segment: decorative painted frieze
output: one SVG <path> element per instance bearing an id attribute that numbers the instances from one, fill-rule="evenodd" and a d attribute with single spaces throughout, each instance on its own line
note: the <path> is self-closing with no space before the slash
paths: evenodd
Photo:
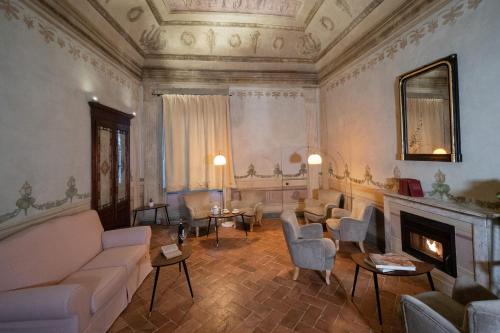
<path id="1" fill-rule="evenodd" d="M 33 189 L 29 182 L 27 181 L 23 184 L 19 191 L 19 198 L 15 201 L 16 209 L 10 212 L 0 215 L 0 224 L 17 216 L 23 211 L 26 217 L 31 208 L 38 210 L 46 210 L 61 206 L 76 199 L 84 199 L 90 197 L 90 193 L 86 193 L 80 194 L 76 186 L 76 181 L 75 177 L 71 176 L 66 183 L 67 187 L 64 198 L 41 203 L 37 203 L 35 197 L 33 197 Z"/>
<path id="2" fill-rule="evenodd" d="M 64 50 L 76 61 L 86 64 L 99 74 L 103 75 L 107 78 L 129 89 L 133 89 L 134 85 L 128 77 L 115 67 L 107 62 L 63 32 L 59 29 L 33 13 L 18 1 L 8 0 L 0 0 L 0 18 L 12 23 L 21 23 L 26 29 L 37 33 L 47 44 L 57 46 L 59 49 Z"/>
<path id="3" fill-rule="evenodd" d="M 285 178 L 290 179 L 301 177 L 305 177 L 307 174 L 307 168 L 305 163 L 302 163 L 297 173 L 293 174 L 284 174 L 279 163 L 276 163 L 272 174 L 259 174 L 256 169 L 252 162 L 249 166 L 245 175 L 235 175 L 235 179 L 258 178 L 277 178 L 281 177 Z"/>
<path id="4" fill-rule="evenodd" d="M 452 0 L 451 3 L 416 27 L 405 33 L 392 39 L 379 48 L 368 56 L 364 57 L 361 61 L 351 66 L 346 70 L 334 75 L 327 80 L 325 84 L 327 91 L 331 90 L 343 85 L 349 81 L 359 78 L 360 74 L 368 71 L 374 68 L 379 64 L 392 61 L 398 53 L 410 45 L 418 45 L 421 41 L 442 28 L 448 26 L 453 26 L 460 18 L 477 9 L 482 0 Z"/>

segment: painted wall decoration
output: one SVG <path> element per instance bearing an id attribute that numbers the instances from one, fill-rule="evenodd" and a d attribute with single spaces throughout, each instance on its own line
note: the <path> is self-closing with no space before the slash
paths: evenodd
<path id="1" fill-rule="evenodd" d="M 298 54 L 304 56 L 312 57 L 318 54 L 321 50 L 321 41 L 313 36 L 312 33 L 307 33 L 300 37 L 299 38 L 299 39 L 296 46 Z"/>
<path id="2" fill-rule="evenodd" d="M 257 52 L 257 49 L 259 45 L 259 38 L 261 37 L 261 33 L 258 31 L 256 31 L 250 34 L 250 36 L 251 46 L 254 54 L 258 53 Z"/>
<path id="3" fill-rule="evenodd" d="M 321 24 L 326 30 L 331 31 L 333 30 L 335 26 L 334 23 L 331 18 L 324 16 L 322 18 L 321 16 L 320 22 Z"/>
<path id="4" fill-rule="evenodd" d="M 38 33 L 41 38 L 48 44 L 55 43 L 61 50 L 65 50 L 72 55 L 74 60 L 88 64 L 93 70 L 102 75 L 129 89 L 133 86 L 129 77 L 110 63 L 97 56 L 91 51 L 58 29 L 41 18 L 33 14 L 17 1 L 7 0 L 0 0 L 0 18 L 13 23 L 20 23 L 24 24 L 25 28 Z"/>
<path id="5" fill-rule="evenodd" d="M 423 38 L 426 38 L 433 34 L 442 26 L 452 26 L 462 17 L 468 12 L 473 11 L 477 9 L 482 0 L 464 0 L 462 1 L 455 1 L 428 19 L 404 34 L 395 38 L 388 42 L 383 44 L 378 50 L 372 53 L 369 57 L 365 57 L 363 61 L 351 66 L 346 70 L 340 73 L 332 75 L 326 82 L 327 89 L 330 90 L 343 85 L 350 80 L 357 79 L 361 74 L 374 68 L 378 64 L 393 60 L 395 56 L 409 45 L 418 45 Z"/>
<path id="6" fill-rule="evenodd" d="M 348 15 L 351 17 L 353 16 L 351 10 L 351 8 L 347 0 L 335 0 L 335 2 L 336 6 L 346 13 Z"/>
<path id="7" fill-rule="evenodd" d="M 242 42 L 240 37 L 239 34 L 234 34 L 230 36 L 228 40 L 229 45 L 233 48 L 238 48 L 240 47 Z"/>
<path id="8" fill-rule="evenodd" d="M 205 34 L 205 40 L 209 48 L 211 54 L 212 53 L 215 46 L 216 39 L 216 35 L 214 30 L 213 29 L 209 29 Z"/>
<path id="9" fill-rule="evenodd" d="M 259 174 L 256 169 L 253 162 L 248 167 L 247 173 L 244 175 L 236 175 L 235 177 L 236 179 L 257 178 L 278 178 L 282 177 L 288 179 L 298 178 L 301 177 L 301 179 L 307 175 L 307 168 L 305 163 L 301 163 L 299 169 L 297 173 L 291 174 L 285 174 L 281 168 L 280 163 L 276 163 L 272 174 Z"/>
<path id="10" fill-rule="evenodd" d="M 127 20 L 128 18 L 129 22 L 133 22 L 137 21 L 141 17 L 144 12 L 144 9 L 140 6 L 135 6 L 128 10 L 127 15 Z"/>
<path id="11" fill-rule="evenodd" d="M 185 31 L 181 34 L 180 38 L 183 44 L 187 46 L 193 46 L 196 42 L 196 38 L 193 33 L 186 31 Z"/>
<path id="12" fill-rule="evenodd" d="M 76 186 L 76 181 L 75 177 L 71 176 L 66 183 L 67 187 L 64 198 L 54 200 L 42 203 L 37 203 L 35 197 L 33 197 L 33 187 L 26 181 L 19 190 L 19 196 L 15 203 L 16 207 L 13 211 L 6 213 L 0 215 L 0 223 L 4 222 L 15 217 L 22 211 L 26 217 L 30 209 L 45 210 L 61 206 L 76 199 L 90 198 L 90 193 L 79 193 L 79 192 Z"/>
<path id="13" fill-rule="evenodd" d="M 284 47 L 285 43 L 285 39 L 283 37 L 279 36 L 278 36 L 274 38 L 272 46 L 274 51 L 278 51 L 282 49 Z"/>
<path id="14" fill-rule="evenodd" d="M 139 42 L 141 46 L 145 49 L 149 51 L 158 51 L 164 49 L 166 46 L 166 40 L 161 36 L 166 32 L 160 27 L 156 27 L 155 25 L 151 25 L 150 29 L 145 29 L 142 33 Z"/>

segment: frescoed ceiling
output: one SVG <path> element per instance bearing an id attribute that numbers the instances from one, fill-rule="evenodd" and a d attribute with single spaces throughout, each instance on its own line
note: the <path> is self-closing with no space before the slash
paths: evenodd
<path id="1" fill-rule="evenodd" d="M 66 0 L 77 9 L 83 8 L 80 13 L 100 30 L 103 20 L 131 46 L 144 59 L 143 66 L 158 68 L 238 70 L 278 70 L 317 72 L 316 63 L 330 53 L 339 53 L 351 46 L 356 40 L 369 31 L 408 1 L 404 0 Z M 104 34 L 110 30 L 102 28 Z M 86 10 L 81 3 L 85 2 Z"/>

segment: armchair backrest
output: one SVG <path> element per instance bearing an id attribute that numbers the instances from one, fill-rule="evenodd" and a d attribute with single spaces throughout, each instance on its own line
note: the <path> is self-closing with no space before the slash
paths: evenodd
<path id="1" fill-rule="evenodd" d="M 241 201 L 253 204 L 264 201 L 264 195 L 261 191 L 251 190 L 241 190 L 240 193 Z"/>
<path id="2" fill-rule="evenodd" d="M 362 199 L 356 198 L 354 199 L 353 200 L 353 206 L 352 208 L 350 217 L 354 218 L 355 219 L 369 222 L 371 219 L 374 212 L 374 205 L 369 202 Z"/>
<path id="3" fill-rule="evenodd" d="M 296 213 L 291 210 L 284 210 L 280 217 L 284 233 L 287 242 L 290 246 L 290 242 L 297 240 L 301 236 L 300 227 L 297 220 Z"/>
<path id="4" fill-rule="evenodd" d="M 194 209 L 198 208 L 209 207 L 211 202 L 210 197 L 210 193 L 207 191 L 201 191 L 199 192 L 190 192 L 185 194 L 184 197 L 185 204 L 188 209 Z"/>
<path id="5" fill-rule="evenodd" d="M 334 190 L 326 189 L 322 189 L 318 190 L 318 200 L 323 203 L 332 203 L 336 204 L 337 207 L 340 207 L 340 205 L 342 197 L 342 193 L 338 191 Z"/>

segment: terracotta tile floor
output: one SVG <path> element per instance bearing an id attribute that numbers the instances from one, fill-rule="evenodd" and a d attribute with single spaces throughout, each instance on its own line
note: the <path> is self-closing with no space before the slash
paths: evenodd
<path id="1" fill-rule="evenodd" d="M 153 284 L 153 272 L 149 275 L 134 296 L 131 302 L 111 328 L 110 332 L 289 332 L 401 332 L 402 328 L 399 313 L 399 294 L 414 294 L 428 289 L 426 278 L 400 278 L 379 276 L 384 326 L 380 327 L 377 321 L 376 304 L 372 277 L 361 268 L 354 303 L 350 298 L 355 266 L 349 255 L 360 251 L 353 245 L 343 242 L 337 257 L 330 286 L 326 285 L 318 272 L 301 270 L 298 281 L 292 281 L 292 266 L 282 232 L 280 221 L 276 219 L 266 219 L 262 227 L 256 226 L 246 242 L 243 229 L 220 228 L 220 248 L 215 247 L 215 233 L 211 233 L 209 237 L 188 238 L 194 252 L 187 262 L 195 297 L 192 302 L 183 271 L 179 273 L 177 265 L 161 269 L 153 314 L 148 318 L 148 310 Z M 153 230 L 152 247 L 172 242 L 162 227 L 156 226 Z"/>

